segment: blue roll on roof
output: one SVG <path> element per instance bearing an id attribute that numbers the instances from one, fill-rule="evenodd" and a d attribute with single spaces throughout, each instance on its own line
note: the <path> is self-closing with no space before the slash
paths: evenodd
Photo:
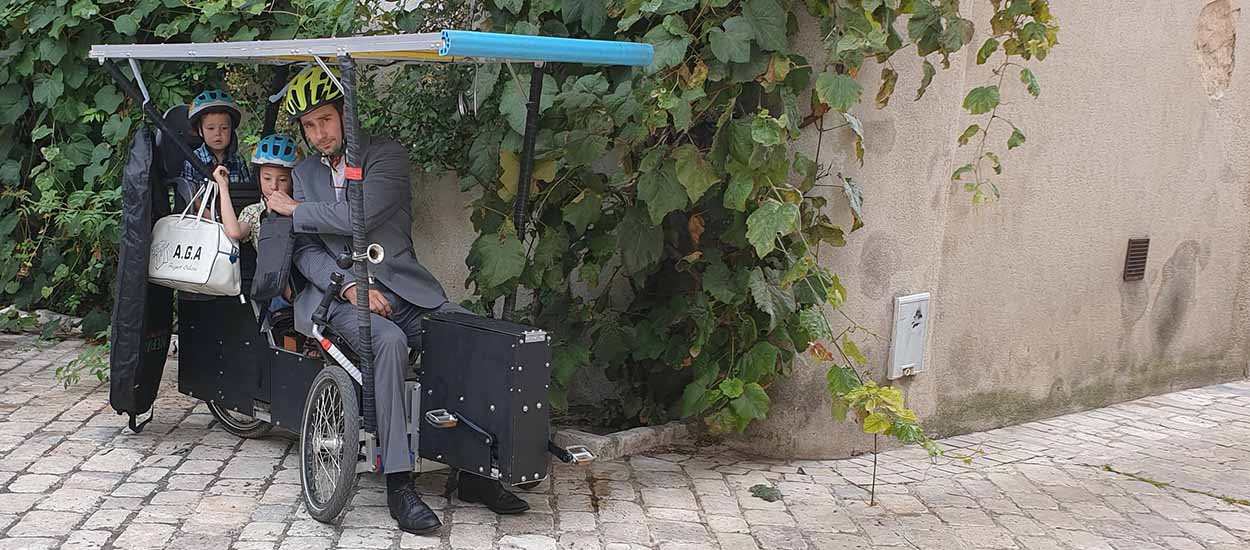
<path id="1" fill-rule="evenodd" d="M 443 44 L 438 53 L 443 56 L 484 58 L 491 59 L 614 65 L 645 66 L 651 64 L 653 56 L 653 48 L 651 44 L 494 33 L 454 30 L 445 30 L 441 33 Z"/>

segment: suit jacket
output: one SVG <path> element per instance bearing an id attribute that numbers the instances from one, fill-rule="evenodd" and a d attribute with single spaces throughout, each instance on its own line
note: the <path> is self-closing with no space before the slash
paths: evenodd
<path id="1" fill-rule="evenodd" d="M 405 148 L 397 142 L 382 139 L 374 140 L 362 135 L 364 207 L 367 230 L 366 242 L 381 244 L 386 252 L 381 264 L 368 264 L 375 280 L 409 303 L 427 309 L 437 308 L 448 300 L 439 282 L 415 258 L 412 242 L 410 163 Z M 334 259 L 340 254 L 351 249 L 351 224 L 346 191 L 343 200 L 337 200 L 330 168 L 321 162 L 321 156 L 310 156 L 297 165 L 293 171 L 293 198 L 300 203 L 292 215 L 295 234 L 293 257 L 297 268 L 309 282 L 299 293 L 294 304 L 297 329 L 305 333 L 311 333 L 311 316 L 324 295 L 332 272 L 344 272 L 346 282 L 353 280 L 351 271 L 338 268 Z"/>

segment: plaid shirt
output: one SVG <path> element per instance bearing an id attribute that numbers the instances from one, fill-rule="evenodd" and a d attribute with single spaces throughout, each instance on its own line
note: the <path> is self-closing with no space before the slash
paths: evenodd
<path id="1" fill-rule="evenodd" d="M 228 153 L 225 158 L 225 165 L 229 173 L 229 181 L 232 188 L 244 184 L 251 185 L 251 175 L 248 165 L 238 153 L 232 154 Z M 211 170 L 217 165 L 217 161 L 206 145 L 202 145 L 193 151 L 201 162 Z M 182 177 L 195 184 L 197 189 L 203 178 L 188 160 L 184 165 Z"/>

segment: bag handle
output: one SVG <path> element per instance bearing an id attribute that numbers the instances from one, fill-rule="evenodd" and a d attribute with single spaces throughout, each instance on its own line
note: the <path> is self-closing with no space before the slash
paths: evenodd
<path id="1" fill-rule="evenodd" d="M 187 205 L 179 216 L 180 222 L 191 216 L 190 211 L 192 207 L 196 204 L 196 201 L 202 199 L 194 218 L 202 218 L 205 208 L 209 208 L 211 219 L 215 221 L 217 217 L 217 204 L 216 206 L 217 185 L 215 181 L 210 182 L 200 186 Z"/>

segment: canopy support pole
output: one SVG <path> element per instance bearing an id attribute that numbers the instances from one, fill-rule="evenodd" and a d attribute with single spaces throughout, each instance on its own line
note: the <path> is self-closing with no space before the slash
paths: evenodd
<path id="1" fill-rule="evenodd" d="M 276 120 L 282 105 L 289 69 L 287 64 L 275 67 L 269 90 L 278 90 L 278 92 L 268 98 L 263 121 L 261 138 L 275 133 Z M 260 165 L 252 165 L 253 181 L 260 182 Z"/>
<path id="2" fill-rule="evenodd" d="M 530 88 L 528 96 L 526 116 L 517 184 L 517 192 L 514 204 L 514 225 L 518 239 L 524 242 L 526 233 L 529 194 L 534 162 L 534 154 L 544 73 L 544 64 L 539 62 L 535 64 L 530 76 Z M 502 318 L 509 321 L 513 320 L 517 291 L 516 289 L 505 297 Z"/>
<path id="3" fill-rule="evenodd" d="M 371 335 L 371 312 L 369 306 L 369 290 L 371 286 L 367 261 L 367 229 L 364 200 L 361 147 L 356 98 L 357 68 L 355 61 L 349 54 L 340 54 L 338 58 L 341 74 L 341 85 L 344 96 L 343 113 L 347 191 L 352 232 L 353 275 L 355 283 L 357 322 L 359 347 L 357 351 L 362 379 L 361 383 L 363 396 L 362 413 L 365 431 L 377 434 L 374 382 L 374 354 Z"/>
<path id="4" fill-rule="evenodd" d="M 275 130 L 278 113 L 281 109 L 282 101 L 282 95 L 278 92 L 276 100 L 271 99 L 266 106 L 262 130 L 262 137 L 273 134 Z M 285 65 L 275 67 L 269 90 L 282 90 L 285 88 L 287 79 L 289 74 L 289 66 Z"/>
<path id="5" fill-rule="evenodd" d="M 127 96 L 140 105 L 142 111 L 149 121 L 153 124 L 166 136 L 172 136 L 176 135 L 168 126 L 164 120 L 164 116 L 157 110 L 143 93 L 123 74 L 118 66 L 112 60 L 107 60 L 102 63 L 108 73 Z M 202 163 L 194 153 L 190 146 L 178 139 L 169 139 L 165 142 L 175 144 L 186 159 L 203 178 L 201 183 L 211 181 L 211 168 Z M 135 73 L 136 78 L 140 78 L 137 65 L 132 61 L 132 69 Z"/>

